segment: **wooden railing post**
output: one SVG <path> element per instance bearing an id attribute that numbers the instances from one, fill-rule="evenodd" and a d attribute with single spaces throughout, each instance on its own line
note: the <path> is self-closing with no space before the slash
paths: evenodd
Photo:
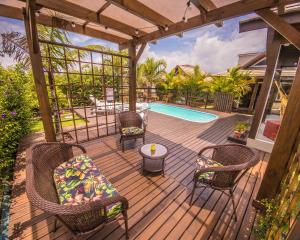
<path id="1" fill-rule="evenodd" d="M 35 15 L 35 0 L 27 0 L 27 7 L 23 9 L 25 27 L 27 40 L 31 62 L 32 69 L 36 90 L 40 109 L 45 135 L 46 141 L 51 142 L 56 141 L 56 137 L 54 129 L 52 122 L 51 110 L 47 91 L 45 78 L 43 69 L 42 60 L 39 44 L 37 29 Z"/>

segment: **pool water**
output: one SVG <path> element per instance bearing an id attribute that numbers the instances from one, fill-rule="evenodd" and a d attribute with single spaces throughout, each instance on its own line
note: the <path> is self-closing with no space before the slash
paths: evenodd
<path id="1" fill-rule="evenodd" d="M 213 114 L 199 111 L 170 105 L 165 104 L 153 103 L 149 103 L 150 111 L 151 111 L 159 113 L 178 118 L 193 122 L 204 123 L 205 123 L 218 119 L 218 116 Z"/>

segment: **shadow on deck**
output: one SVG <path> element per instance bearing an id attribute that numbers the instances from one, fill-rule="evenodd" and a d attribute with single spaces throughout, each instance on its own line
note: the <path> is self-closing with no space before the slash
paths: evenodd
<path id="1" fill-rule="evenodd" d="M 156 174 L 141 175 L 140 170 L 141 158 L 137 150 L 142 141 L 133 142 L 127 142 L 125 152 L 120 151 L 118 143 L 118 136 L 111 136 L 88 142 L 84 144 L 90 156 L 108 179 L 112 182 L 119 192 L 128 199 L 130 208 L 128 212 L 130 232 L 130 239 L 252 239 L 251 233 L 256 213 L 251 205 L 251 201 L 256 194 L 265 169 L 267 156 L 260 152 L 262 161 L 248 172 L 242 179 L 235 190 L 235 199 L 238 204 L 237 210 L 238 216 L 238 221 L 234 223 L 232 207 L 227 196 L 220 192 L 209 189 L 199 189 L 195 195 L 193 207 L 189 206 L 188 201 L 190 197 L 195 158 L 199 150 L 208 145 L 226 143 L 227 136 L 231 133 L 234 125 L 237 121 L 245 120 L 249 117 L 241 115 L 222 114 L 220 118 L 214 122 L 205 124 L 193 123 L 151 112 L 149 116 L 149 125 L 146 137 L 146 142 L 162 143 L 168 147 L 170 153 L 166 161 L 166 177 Z M 60 227 L 55 233 L 51 233 L 54 223 L 54 218 L 40 210 L 31 207 L 24 191 L 25 167 L 25 154 L 24 151 L 19 157 L 17 164 L 10 213 L 9 235 L 11 239 L 71 239 L 65 227 Z M 90 239 L 125 239 L 123 221 L 107 224 Z M 23 150 L 27 150 L 27 144 Z"/>

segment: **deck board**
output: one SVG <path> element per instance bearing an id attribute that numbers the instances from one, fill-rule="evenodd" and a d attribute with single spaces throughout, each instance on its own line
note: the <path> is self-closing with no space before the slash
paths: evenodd
<path id="1" fill-rule="evenodd" d="M 104 174 L 114 185 L 122 195 L 128 199 L 130 207 L 128 213 L 129 219 L 130 239 L 250 239 L 251 232 L 256 214 L 251 205 L 251 200 L 256 195 L 266 164 L 266 160 L 262 161 L 248 172 L 241 180 L 235 190 L 235 198 L 238 205 L 238 223 L 233 221 L 231 203 L 227 197 L 220 192 L 209 189 L 197 189 L 191 208 L 189 205 L 195 157 L 201 148 L 209 145 L 226 143 L 227 136 L 231 133 L 234 125 L 237 121 L 247 120 L 248 116 L 233 114 L 219 114 L 220 118 L 214 122 L 203 124 L 190 122 L 151 112 L 149 116 L 149 123 L 146 138 L 147 143 L 153 142 L 161 143 L 167 146 L 170 153 L 166 160 L 166 176 L 151 174 L 141 175 L 140 168 L 141 157 L 137 150 L 142 141 L 129 141 L 126 145 L 126 150 L 124 154 L 120 149 L 117 135 L 107 137 L 84 143 L 89 155 Z M 54 217 L 30 206 L 24 190 L 25 173 L 24 168 L 25 155 L 18 160 L 13 189 L 13 199 L 10 211 L 10 217 L 9 234 L 11 239 L 70 239 L 70 235 L 64 227 L 60 227 L 55 233 L 51 232 L 54 221 Z M 125 239 L 123 221 L 118 221 L 105 226 L 99 231 L 88 239 Z M 260 159 L 268 159 L 263 154 Z"/>

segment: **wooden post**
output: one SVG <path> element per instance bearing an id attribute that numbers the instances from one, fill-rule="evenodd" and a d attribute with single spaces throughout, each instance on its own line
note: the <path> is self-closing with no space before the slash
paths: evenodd
<path id="1" fill-rule="evenodd" d="M 43 125 L 45 133 L 45 137 L 47 142 L 51 142 L 56 141 L 56 137 L 54 129 L 52 122 L 51 112 L 44 74 L 39 44 L 36 24 L 35 13 L 35 0 L 27 0 L 27 5 L 26 9 L 23 9 L 25 27 L 27 40 L 31 62 L 33 75 L 38 98 Z"/>
<path id="2" fill-rule="evenodd" d="M 251 97 L 250 103 L 248 109 L 248 113 L 252 113 L 254 108 L 255 102 L 257 95 L 259 87 L 259 84 L 257 80 L 256 79 L 255 87 L 254 85 L 253 91 Z"/>
<path id="3" fill-rule="evenodd" d="M 281 70 L 277 70 L 275 74 L 274 79 L 271 85 L 271 88 L 267 102 L 265 110 L 263 115 L 262 122 L 264 122 L 268 114 L 270 114 L 272 111 L 272 107 L 278 93 L 277 86 L 276 88 L 275 81 L 279 80 L 280 82 L 281 74 Z"/>
<path id="4" fill-rule="evenodd" d="M 130 111 L 136 111 L 136 45 L 133 43 L 131 43 L 128 48 L 128 53 L 130 58 L 129 61 L 130 61 L 129 66 L 129 107 Z"/>
<path id="5" fill-rule="evenodd" d="M 295 79 L 290 92 L 288 102 L 285 113 L 282 120 L 281 124 L 269 161 L 264 177 L 257 196 L 257 201 L 265 198 L 273 198 L 278 191 L 283 177 L 288 167 L 289 160 L 293 151 L 300 129 L 300 65 L 299 61 L 296 74 Z"/>
<path id="6" fill-rule="evenodd" d="M 251 128 L 249 134 L 249 138 L 255 139 L 258 129 L 262 119 L 267 102 L 268 97 L 270 92 L 278 63 L 279 56 L 281 47 L 281 40 L 276 34 L 275 30 L 268 28 L 267 45 L 267 66 L 265 75 L 257 102 L 255 109 L 255 113 L 252 122 Z"/>

